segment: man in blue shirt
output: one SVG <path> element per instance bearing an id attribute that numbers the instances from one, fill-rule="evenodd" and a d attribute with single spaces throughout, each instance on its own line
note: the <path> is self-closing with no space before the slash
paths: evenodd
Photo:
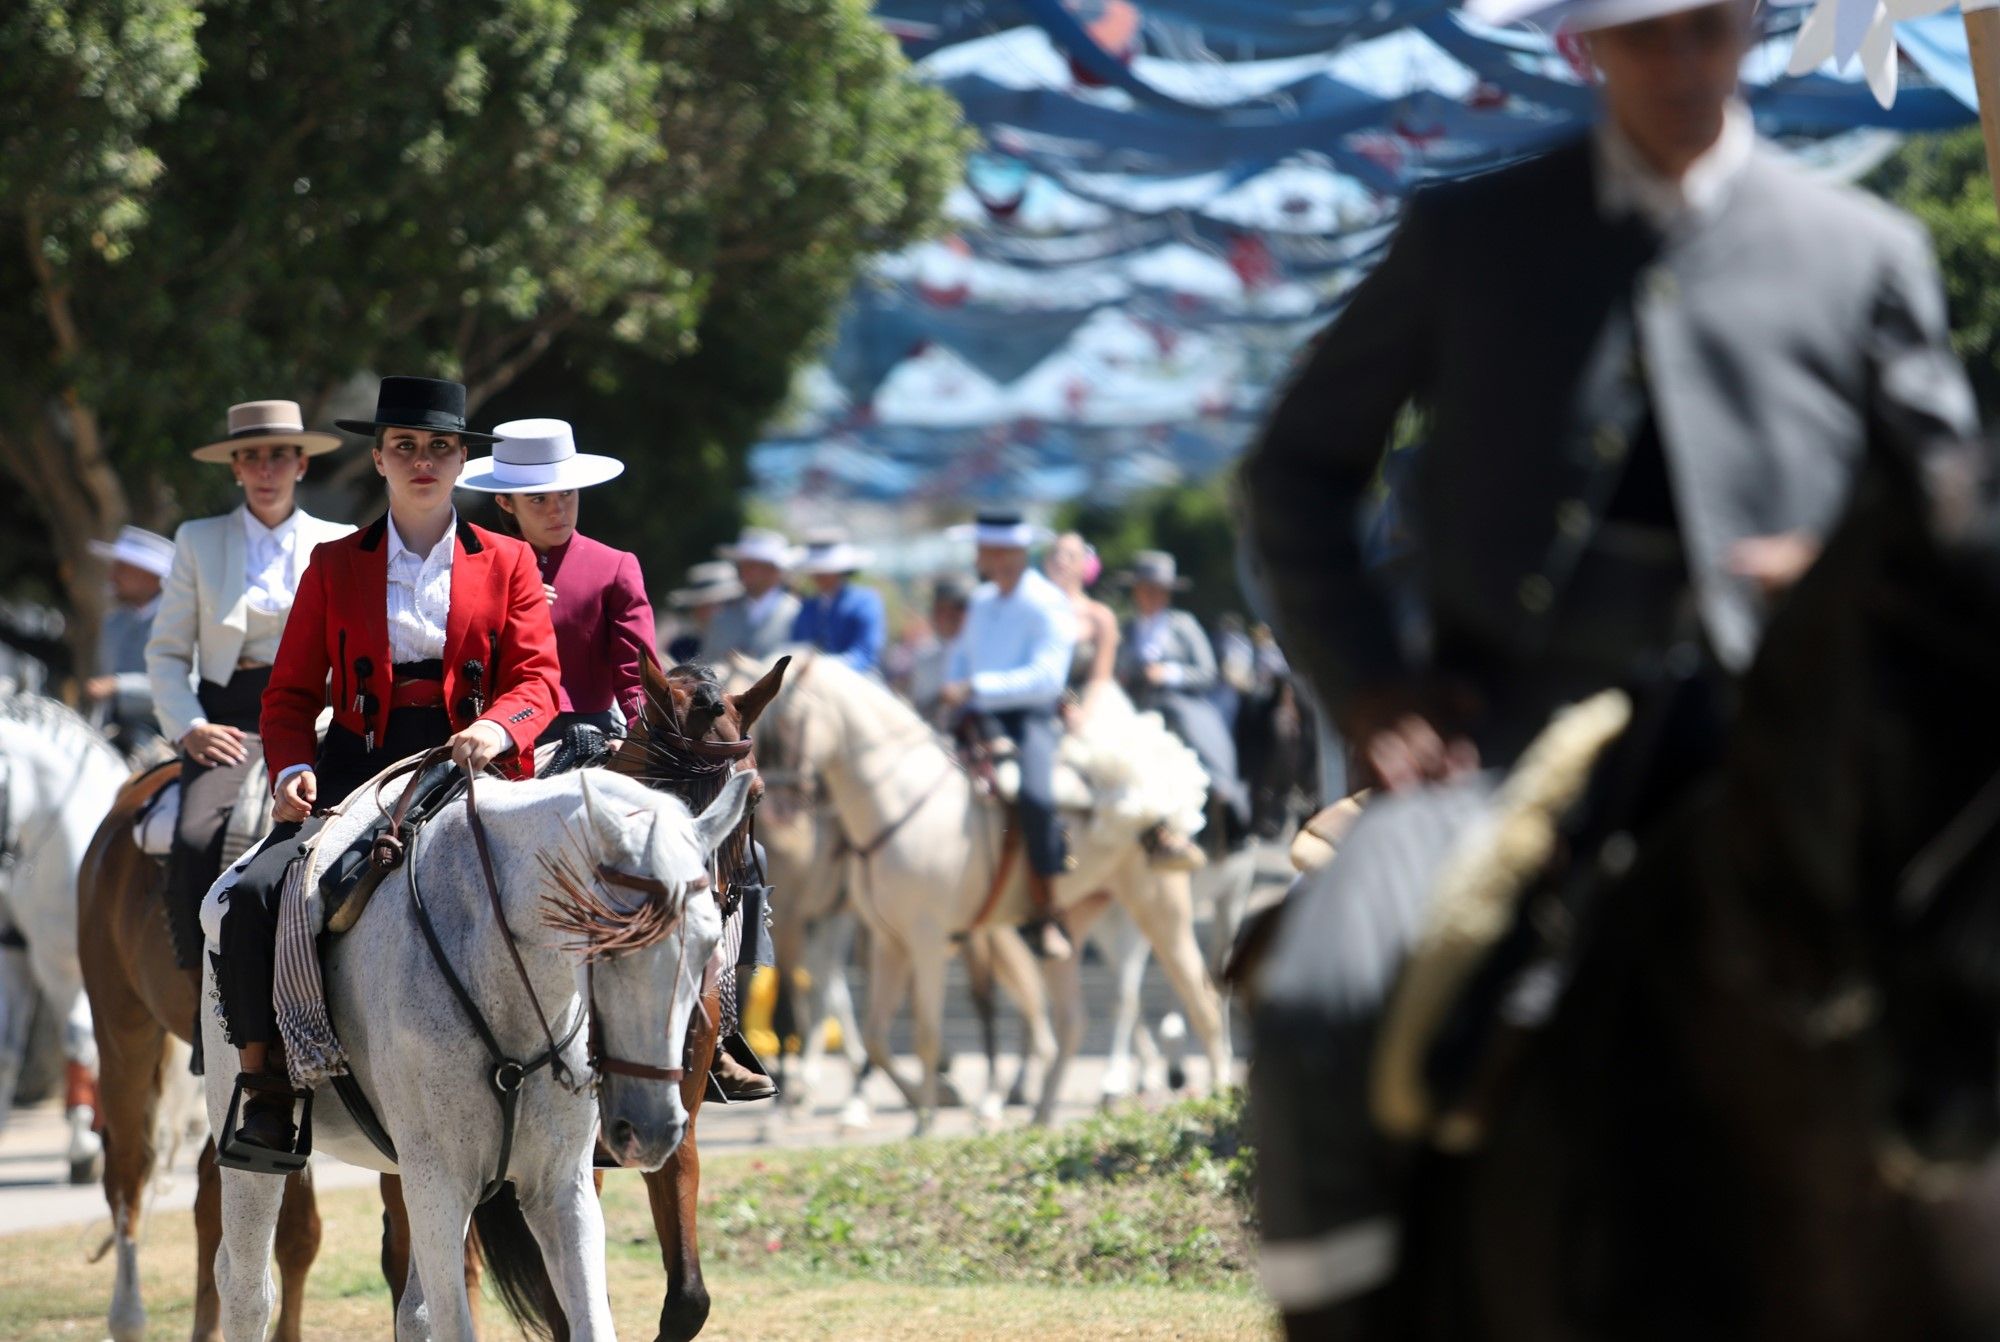
<path id="1" fill-rule="evenodd" d="M 876 675 L 886 639 L 886 612 L 880 593 L 851 583 L 852 575 L 868 562 L 868 554 L 850 544 L 843 530 L 826 530 L 809 534 L 800 571 L 810 579 L 817 593 L 803 603 L 791 628 L 792 641 L 806 643 L 843 660 L 857 670 Z"/>
<path id="2" fill-rule="evenodd" d="M 1021 929 L 1028 946 L 1043 958 L 1067 959 L 1073 951 L 1053 912 L 1052 881 L 1065 867 L 1066 849 L 1054 795 L 1054 775 L 1061 730 L 1059 708 L 1070 670 L 1077 630 L 1067 595 L 1027 564 L 1029 547 L 1049 534 L 1011 513 L 982 513 L 973 526 L 954 529 L 954 535 L 969 535 L 978 546 L 977 569 L 985 583 L 973 594 L 962 633 L 954 644 L 939 701 L 941 712 L 965 712 L 987 740 L 1002 735 L 1016 743 L 1021 781 L 1017 807 L 1028 866 L 1028 884 L 1033 916 Z"/>

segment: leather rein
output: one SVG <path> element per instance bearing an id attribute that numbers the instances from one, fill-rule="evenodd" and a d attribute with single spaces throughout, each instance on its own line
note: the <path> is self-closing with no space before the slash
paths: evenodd
<path id="1" fill-rule="evenodd" d="M 484 1203 L 506 1182 L 516 1128 L 518 1097 L 527 1077 L 544 1068 L 573 1095 L 595 1087 L 599 1073 L 680 1084 L 685 1067 L 660 1067 L 604 1054 L 599 1043 L 593 973 L 586 967 L 586 997 L 576 1017 L 558 1040 L 526 969 L 503 907 L 485 828 L 477 807 L 475 776 L 468 768 L 465 772 L 467 816 L 492 914 L 546 1042 L 542 1051 L 524 1061 L 508 1054 L 446 955 L 421 893 L 416 851 L 423 827 L 409 833 L 406 854 L 397 849 L 395 865 L 408 865 L 411 904 L 432 959 L 487 1051 L 490 1069 L 487 1079 L 501 1111 L 502 1133 L 496 1173 L 479 1194 Z M 449 753 L 449 746 L 439 746 L 385 776 L 377 785 L 377 807 L 382 784 L 406 771 L 412 773 L 392 817 L 391 835 L 400 828 L 415 788 L 415 776 Z M 624 872 L 599 864 L 595 872 L 601 881 L 664 900 L 673 899 L 673 892 L 655 877 Z M 579 1081 L 561 1055 L 589 1021 L 586 1057 L 593 1076 Z M 687 888 L 684 898 L 711 887 L 705 876 Z"/>

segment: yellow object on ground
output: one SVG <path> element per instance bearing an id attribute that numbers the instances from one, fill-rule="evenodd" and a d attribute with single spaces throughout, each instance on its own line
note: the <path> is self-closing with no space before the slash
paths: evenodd
<path id="1" fill-rule="evenodd" d="M 762 1057 L 778 1057 L 778 1041 L 773 1025 L 778 985 L 777 971 L 768 965 L 755 969 L 742 1012 L 742 1031 L 750 1046 Z M 827 1049 L 837 1051 L 843 1047 L 842 1031 L 836 1020 L 830 1016 L 823 1024 Z M 802 1047 L 799 1038 L 794 1034 L 784 1040 L 784 1053 L 797 1054 Z M 803 969 L 796 972 L 796 990 L 802 993 L 810 986 L 810 977 Z"/>

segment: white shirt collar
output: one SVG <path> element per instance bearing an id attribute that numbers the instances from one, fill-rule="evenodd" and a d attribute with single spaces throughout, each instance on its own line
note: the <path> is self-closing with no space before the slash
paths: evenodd
<path id="1" fill-rule="evenodd" d="M 421 556 L 405 544 L 396 527 L 392 514 L 387 515 L 388 559 L 392 564 L 403 555 L 409 555 L 425 562 L 438 561 L 449 565 L 453 557 L 453 543 L 456 537 L 457 519 L 454 509 L 448 526 L 437 544 L 429 554 Z"/>
<path id="2" fill-rule="evenodd" d="M 289 515 L 275 527 L 266 527 L 247 506 L 241 509 L 247 537 L 253 544 L 261 540 L 274 541 L 281 544 L 296 534 L 300 510 L 295 506 Z"/>
<path id="3" fill-rule="evenodd" d="M 1651 167 L 1609 116 L 1600 118 L 1593 135 L 1598 206 L 1607 219 L 1635 214 L 1663 233 L 1685 223 L 1704 223 L 1717 216 L 1753 154 L 1756 134 L 1747 107 L 1733 99 L 1725 108 L 1723 130 L 1716 143 L 1696 159 L 1678 181 L 1664 177 Z"/>

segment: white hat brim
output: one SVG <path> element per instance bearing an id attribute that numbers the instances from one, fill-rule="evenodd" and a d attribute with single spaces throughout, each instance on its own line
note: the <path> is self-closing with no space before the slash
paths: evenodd
<path id="1" fill-rule="evenodd" d="M 874 559 L 868 551 L 858 549 L 817 561 L 806 561 L 797 568 L 804 576 L 813 576 L 854 573 L 870 566 Z"/>
<path id="2" fill-rule="evenodd" d="M 585 488 L 606 482 L 620 475 L 625 468 L 623 461 L 603 455 L 578 453 L 556 464 L 556 477 L 547 481 L 531 484 L 509 482 L 498 477 L 492 456 L 479 458 L 469 462 L 456 484 L 457 488 L 492 494 L 535 494 Z"/>
<path id="3" fill-rule="evenodd" d="M 717 548 L 716 553 L 720 559 L 735 563 L 748 562 L 768 563 L 782 570 L 792 570 L 798 565 L 803 553 L 796 548 L 774 553 L 755 548 L 747 549 L 733 545 L 725 545 Z"/>
<path id="4" fill-rule="evenodd" d="M 298 444 L 307 457 L 325 454 L 342 446 L 344 441 L 339 435 L 327 432 L 304 430 L 297 432 L 274 431 L 269 433 L 251 434 L 207 444 L 193 450 L 192 457 L 198 461 L 216 464 L 228 464 L 235 451 L 245 447 L 269 444 Z"/>
<path id="5" fill-rule="evenodd" d="M 1551 30 L 1561 29 L 1573 32 L 1591 32 L 1659 18 L 1679 12 L 1709 8 L 1732 0 L 1468 0 L 1463 9 L 1467 17 L 1494 28 L 1529 23 Z"/>

